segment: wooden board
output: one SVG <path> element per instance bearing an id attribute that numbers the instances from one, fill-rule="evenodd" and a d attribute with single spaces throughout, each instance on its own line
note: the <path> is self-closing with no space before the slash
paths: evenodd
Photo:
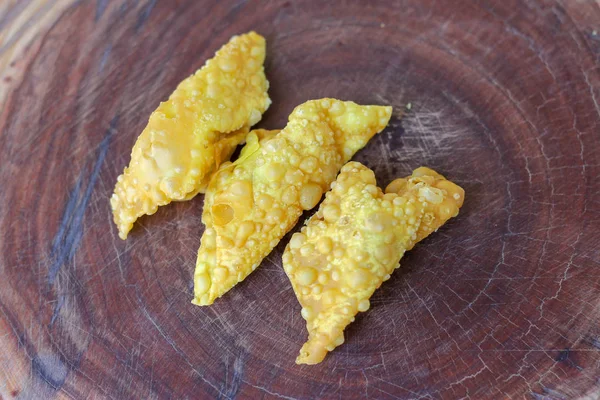
<path id="1" fill-rule="evenodd" d="M 600 4 L 592 0 L 488 1 L 424 0 L 387 2 L 329 1 L 30 1 L 12 0 L 0 4 L 1 115 L 0 128 L 0 398 L 286 398 L 532 398 L 537 399 L 598 398 L 600 331 L 600 114 Z M 460 215 L 405 256 L 402 268 L 373 296 L 372 308 L 348 328 L 346 342 L 317 366 L 295 366 L 294 359 L 307 334 L 299 307 L 279 261 L 287 237 L 254 274 L 211 307 L 191 306 L 193 267 L 201 233 L 202 197 L 162 208 L 156 215 L 141 219 L 126 242 L 118 239 L 108 203 L 116 178 L 128 162 L 130 149 L 154 107 L 234 34 L 255 29 L 269 41 L 266 68 L 273 103 L 259 127 L 281 128 L 293 107 L 305 100 L 327 96 L 395 106 L 395 116 L 387 129 L 354 158 L 373 168 L 381 185 L 423 164 L 438 170 L 465 187 L 468 198 Z"/>

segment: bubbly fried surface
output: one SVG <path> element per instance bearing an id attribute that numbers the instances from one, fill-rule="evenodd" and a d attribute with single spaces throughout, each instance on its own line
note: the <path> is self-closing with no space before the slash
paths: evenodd
<path id="1" fill-rule="evenodd" d="M 395 180 L 387 187 L 385 195 L 376 185 L 374 173 L 368 168 L 358 162 L 350 162 L 343 167 L 340 174 L 317 211 L 299 233 L 293 235 L 283 254 L 283 265 L 302 308 L 302 316 L 306 321 L 309 337 L 296 360 L 297 364 L 315 364 L 321 362 L 327 353 L 344 342 L 344 328 L 353 321 L 356 313 L 366 311 L 370 308 L 369 298 L 399 265 L 399 261 L 405 252 L 457 214 L 464 201 L 464 190 L 431 169 L 420 167 L 409 177 Z"/>
<path id="2" fill-rule="evenodd" d="M 120 237 L 125 240 L 136 219 L 145 214 L 151 215 L 161 206 L 176 200 L 187 200 L 205 189 L 211 175 L 223 161 L 227 161 L 238 144 L 244 140 L 251 126 L 258 122 L 270 104 L 267 92 L 268 86 L 263 67 L 266 49 L 265 39 L 255 32 L 233 37 L 218 53 L 193 75 L 181 82 L 166 102 L 161 103 L 151 115 L 148 124 L 138 138 L 132 150 L 130 164 L 119 177 L 111 201 L 114 221 L 118 228 Z"/>
<path id="3" fill-rule="evenodd" d="M 232 164 L 223 165 L 211 180 L 205 199 L 203 218 L 206 228 L 202 238 L 195 271 L 195 296 L 193 303 L 199 305 L 209 305 L 252 272 L 295 224 L 303 212 L 316 206 L 342 166 L 378 132 L 385 128 L 391 115 L 391 107 L 364 106 L 332 99 L 322 99 L 307 102 L 297 107 L 290 116 L 287 126 L 280 132 L 272 137 L 268 135 L 261 141 L 251 132 L 239 159 Z"/>

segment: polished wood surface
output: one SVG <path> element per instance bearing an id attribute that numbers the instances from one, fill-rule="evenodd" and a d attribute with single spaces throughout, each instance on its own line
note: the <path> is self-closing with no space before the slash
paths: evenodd
<path id="1" fill-rule="evenodd" d="M 600 199 L 600 35 L 600 3 L 594 0 L 382 1 L 34 1 L 12 0 L 0 4 L 0 398 L 150 399 L 243 398 L 390 398 L 555 399 L 600 397 Z M 307 335 L 299 306 L 280 264 L 286 237 L 255 273 L 210 307 L 191 306 L 193 269 L 201 232 L 202 196 L 166 207 L 137 223 L 127 241 L 118 240 L 108 203 L 116 177 L 128 163 L 131 147 L 158 103 L 234 34 L 256 29 L 268 39 L 267 71 L 273 103 L 259 127 L 281 128 L 295 104 L 323 96 L 394 106 L 396 112 L 388 128 L 354 158 L 374 169 L 381 186 L 423 164 L 434 168 L 466 188 L 467 200 L 460 215 L 410 252 L 392 278 L 372 298 L 372 308 L 348 328 L 346 342 L 316 366 L 295 366 L 294 360 Z"/>

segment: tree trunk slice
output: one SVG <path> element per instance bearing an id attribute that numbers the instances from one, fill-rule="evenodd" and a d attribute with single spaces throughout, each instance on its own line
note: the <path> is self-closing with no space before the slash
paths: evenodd
<path id="1" fill-rule="evenodd" d="M 0 340 L 0 398 L 385 398 L 599 398 L 600 310 L 600 134 L 600 3 L 593 1 L 483 1 L 429 0 L 386 2 L 283 1 L 259 2 L 197 1 L 12 1 L 0 4 Z M 294 360 L 307 335 L 298 304 L 280 264 L 288 235 L 255 273 L 210 307 L 191 306 L 193 272 L 202 229 L 201 219 L 203 196 L 167 206 L 136 224 L 127 242 L 118 239 L 108 203 L 117 177 L 129 161 L 130 149 L 154 108 L 234 34 L 256 29 L 268 39 L 267 71 L 273 103 L 259 127 L 282 128 L 294 106 L 310 99 L 328 96 L 369 104 L 390 104 L 396 109 L 389 127 L 353 158 L 373 168 L 381 186 L 421 165 L 432 167 L 465 188 L 468 197 L 460 215 L 409 253 L 393 276 L 372 298 L 372 308 L 348 328 L 345 342 L 317 366 L 295 366 Z"/>

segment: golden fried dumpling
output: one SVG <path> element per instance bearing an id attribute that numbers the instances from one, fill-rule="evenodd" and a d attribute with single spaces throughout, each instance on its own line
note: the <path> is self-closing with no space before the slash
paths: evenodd
<path id="1" fill-rule="evenodd" d="M 420 240 L 436 230 L 450 218 L 456 216 L 464 200 L 464 190 L 432 170 L 423 167 L 415 170 L 410 177 L 396 180 L 389 185 L 386 195 L 376 185 L 374 173 L 368 168 L 358 162 L 350 162 L 344 166 L 318 210 L 308 221 L 301 231 L 293 235 L 283 254 L 283 266 L 302 308 L 301 315 L 306 321 L 309 337 L 296 360 L 297 364 L 315 364 L 321 362 L 327 353 L 344 342 L 344 328 L 353 321 L 356 313 L 367 311 L 370 306 L 369 300 L 374 291 L 382 284 L 399 265 L 400 258 Z"/>
<path id="2" fill-rule="evenodd" d="M 322 99 L 307 102 L 297 107 L 290 116 L 287 126 L 274 137 L 258 142 L 258 138 L 249 138 L 240 158 L 232 164 L 222 166 L 212 178 L 206 193 L 203 214 L 203 221 L 206 227 L 202 238 L 195 271 L 195 296 L 193 303 L 199 305 L 209 305 L 252 272 L 295 224 L 303 212 L 316 206 L 342 166 L 377 133 L 387 126 L 391 113 L 391 107 L 365 106 L 333 99 Z"/>
<path id="3" fill-rule="evenodd" d="M 111 199 L 114 221 L 118 228 L 120 238 L 125 239 L 136 219 L 145 214 L 153 214 L 158 207 L 176 200 L 186 200 L 205 189 L 211 175 L 223 161 L 227 161 L 238 144 L 243 142 L 250 127 L 259 121 L 271 102 L 267 93 L 268 86 L 263 67 L 266 49 L 265 39 L 253 31 L 233 38 L 217 52 L 215 56 L 193 75 L 181 82 L 166 102 L 161 103 L 151 115 L 148 124 L 137 140 L 132 150 L 130 164 L 118 178 L 114 193 Z"/>

